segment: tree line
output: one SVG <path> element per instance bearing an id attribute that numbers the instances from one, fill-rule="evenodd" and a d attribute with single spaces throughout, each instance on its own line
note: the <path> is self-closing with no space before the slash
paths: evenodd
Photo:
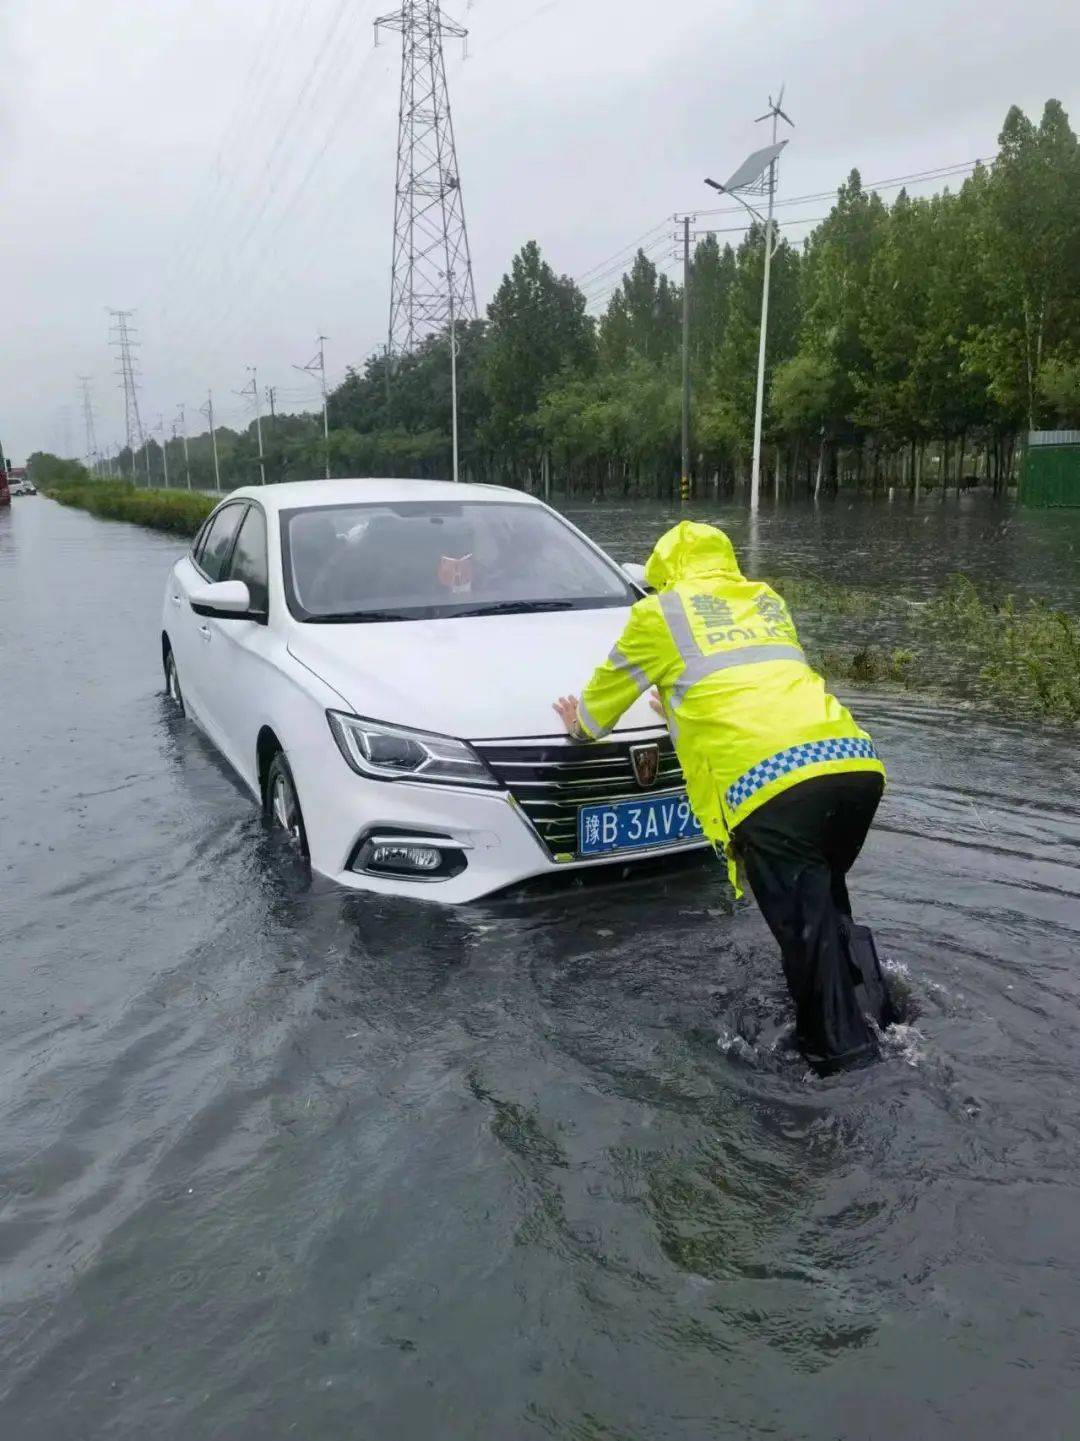
<path id="1" fill-rule="evenodd" d="M 901 191 L 891 205 L 865 189 L 856 169 L 840 187 L 832 210 L 799 248 L 781 239 L 773 255 L 765 405 L 765 478 L 778 495 L 853 487 L 970 485 L 977 478 L 1001 490 L 1012 477 L 1017 438 L 1039 426 L 1080 425 L 1080 146 L 1060 102 L 1049 100 L 1037 124 L 1015 106 L 1006 117 L 993 166 L 978 166 L 958 189 L 919 199 Z M 514 258 L 481 320 L 457 326 L 462 477 L 538 489 L 550 484 L 574 494 L 667 496 L 679 482 L 683 291 L 640 250 L 595 320 L 579 284 L 556 272 L 531 240 Z M 318 415 L 285 415 L 263 425 L 267 480 L 318 477 L 329 459 L 331 474 L 445 476 L 450 473 L 450 340 L 444 332 L 402 358 L 373 355 L 330 394 L 328 448 Z M 689 269 L 692 467 L 697 494 L 731 490 L 747 479 L 751 449 L 764 250 L 764 230 L 755 223 L 735 248 L 707 234 L 696 243 Z M 223 487 L 259 479 L 254 424 L 245 432 L 217 431 Z M 214 484 L 210 437 L 188 442 L 193 484 Z M 174 485 L 185 480 L 182 445 L 172 441 L 167 456 Z M 145 456 L 122 452 L 114 464 L 141 480 Z M 150 471 L 160 485 L 161 447 L 149 442 Z"/>

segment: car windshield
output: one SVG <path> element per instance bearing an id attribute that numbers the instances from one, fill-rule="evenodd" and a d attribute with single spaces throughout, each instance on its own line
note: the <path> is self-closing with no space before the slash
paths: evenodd
<path id="1" fill-rule="evenodd" d="M 599 608 L 632 604 L 637 595 L 619 572 L 555 515 L 538 505 L 511 502 L 449 503 L 404 502 L 323 507 L 282 513 L 282 545 L 285 584 L 291 610 L 300 619 L 314 622 L 398 620 L 550 610 Z"/>

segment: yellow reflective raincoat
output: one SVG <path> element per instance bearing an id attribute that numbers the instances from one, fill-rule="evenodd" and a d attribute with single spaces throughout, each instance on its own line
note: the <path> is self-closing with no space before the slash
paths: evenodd
<path id="1" fill-rule="evenodd" d="M 871 740 L 808 665 L 785 602 L 770 586 L 743 577 L 728 536 L 713 526 L 684 521 L 660 538 L 645 568 L 646 580 L 657 593 L 635 603 L 626 628 L 607 660 L 595 670 L 579 701 L 578 727 L 590 740 L 605 737 L 634 700 L 652 686 L 659 690 L 694 811 L 707 838 L 726 851 L 732 883 L 737 885 L 729 832 L 770 798 L 810 777 L 849 771 L 885 772 Z"/>

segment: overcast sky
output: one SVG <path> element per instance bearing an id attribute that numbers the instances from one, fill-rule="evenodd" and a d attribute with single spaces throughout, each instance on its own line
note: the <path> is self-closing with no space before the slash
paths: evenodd
<path id="1" fill-rule="evenodd" d="M 223 423 L 244 424 L 251 414 L 238 392 L 257 364 L 260 385 L 278 385 L 281 408 L 298 409 L 315 391 L 291 366 L 309 361 L 322 330 L 333 381 L 384 341 L 387 319 L 400 54 L 392 34 L 375 50 L 371 23 L 393 0 L 0 0 L 0 440 L 17 462 L 38 447 L 80 455 L 86 446 L 76 374 L 90 374 L 101 445 L 123 440 L 122 408 L 108 345 L 108 307 L 137 307 L 144 424 L 170 426 L 182 401 L 196 430 L 209 387 Z M 471 26 L 470 57 L 448 41 L 449 78 L 478 298 L 483 307 L 517 247 L 535 237 L 555 268 L 582 277 L 596 305 L 619 276 L 601 263 L 647 231 L 658 262 L 674 265 L 665 216 L 713 206 L 703 175 L 726 176 L 765 136 L 752 122 L 783 79 L 796 127 L 781 173 L 782 199 L 833 189 L 854 164 L 869 182 L 992 155 L 1005 110 L 1015 101 L 1035 115 L 1052 95 L 1080 122 L 1080 4 L 1071 0 L 923 0 L 869 4 L 864 0 L 726 0 L 460 0 L 445 12 Z M 779 217 L 802 222 L 825 214 L 828 201 L 785 207 Z M 792 223 L 784 233 L 797 240 L 809 227 Z"/>

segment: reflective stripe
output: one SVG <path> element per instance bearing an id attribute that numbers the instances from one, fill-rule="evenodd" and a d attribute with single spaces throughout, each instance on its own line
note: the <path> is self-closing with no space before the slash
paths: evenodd
<path id="1" fill-rule="evenodd" d="M 726 789 L 726 802 L 731 811 L 735 811 L 755 793 L 775 780 L 803 767 L 833 761 L 879 759 L 870 739 L 851 737 L 805 743 L 788 748 L 754 765 Z"/>
<path id="2" fill-rule="evenodd" d="M 633 664 L 624 656 L 616 645 L 612 649 L 608 657 L 609 662 L 616 668 L 625 673 L 633 680 L 640 694 L 650 687 L 651 683 L 645 671 L 640 667 Z"/>
<path id="3" fill-rule="evenodd" d="M 660 606 L 676 647 L 683 661 L 687 664 L 701 655 L 701 650 L 694 638 L 689 619 L 679 594 L 673 589 L 662 593 L 659 597 Z"/>
<path id="4" fill-rule="evenodd" d="M 671 700 L 681 704 L 688 690 L 694 685 L 715 672 L 734 667 L 778 661 L 807 664 L 805 654 L 800 647 L 780 644 L 764 644 L 740 647 L 721 654 L 699 657 L 688 664 L 673 688 Z"/>
<path id="5" fill-rule="evenodd" d="M 579 700 L 578 707 L 578 723 L 586 733 L 588 739 L 595 740 L 602 738 L 610 733 L 610 728 L 603 728 L 598 725 L 583 702 Z"/>

